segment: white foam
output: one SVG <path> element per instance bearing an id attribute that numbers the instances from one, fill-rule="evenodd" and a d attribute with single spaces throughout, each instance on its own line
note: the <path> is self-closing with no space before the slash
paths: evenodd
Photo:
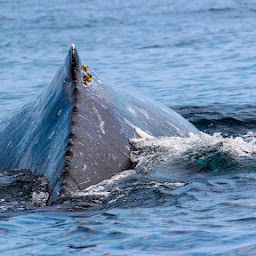
<path id="1" fill-rule="evenodd" d="M 181 182 L 165 182 L 163 183 L 155 182 L 153 186 L 154 188 L 158 188 L 162 186 L 164 186 L 168 188 L 177 188 L 185 186 L 187 183 Z"/>
<path id="2" fill-rule="evenodd" d="M 89 187 L 82 191 L 74 193 L 73 196 L 74 197 L 82 197 L 95 196 L 108 197 L 111 192 L 112 191 L 110 191 L 113 186 L 118 183 L 122 180 L 136 173 L 134 170 L 127 170 L 117 174 L 110 179 L 103 180 L 103 181 L 95 185 L 93 185 Z"/>
<path id="3" fill-rule="evenodd" d="M 216 133 L 212 135 L 201 133 L 201 135 L 196 135 L 192 133 L 187 138 L 181 137 L 168 137 L 146 138 L 141 137 L 137 139 L 130 140 L 133 149 L 130 154 L 131 160 L 139 165 L 144 163 L 150 159 L 155 157 L 156 155 L 160 155 L 164 152 L 166 158 L 171 157 L 179 158 L 183 156 L 187 152 L 193 152 L 190 154 L 194 154 L 213 150 L 220 153 L 227 154 L 233 157 L 249 157 L 256 154 L 256 134 L 252 133 L 249 133 L 242 137 L 232 137 L 224 138 L 220 133 Z M 164 157 L 161 158 L 164 160 Z"/>
<path id="4" fill-rule="evenodd" d="M 49 198 L 49 193 L 47 192 L 33 192 L 32 195 L 32 202 L 34 205 L 43 207 L 46 206 L 47 202 Z"/>

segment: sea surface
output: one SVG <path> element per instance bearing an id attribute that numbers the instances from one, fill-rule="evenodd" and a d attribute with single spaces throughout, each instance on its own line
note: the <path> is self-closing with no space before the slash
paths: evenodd
<path id="1" fill-rule="evenodd" d="M 9 116 L 49 85 L 57 69 L 63 62 L 72 43 L 76 45 L 82 60 L 94 69 L 102 79 L 117 87 L 129 89 L 130 93 L 138 92 L 174 109 L 190 121 L 202 132 L 201 136 L 192 135 L 188 138 L 152 138 L 135 140 L 136 149 L 132 153 L 137 166 L 78 194 L 70 201 L 46 207 L 34 200 L 30 192 L 43 187 L 43 179 L 22 171 L 0 176 L 0 255 L 186 255 L 256 255 L 256 0 L 196 0 L 162 1 L 150 0 L 131 1 L 114 0 L 110 1 L 64 0 L 12 1 L 0 0 L 0 117 Z"/>

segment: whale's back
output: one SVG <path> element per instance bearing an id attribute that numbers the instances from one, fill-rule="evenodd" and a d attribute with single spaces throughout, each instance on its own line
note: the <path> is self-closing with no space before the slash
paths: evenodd
<path id="1" fill-rule="evenodd" d="M 0 159 L 0 171 L 7 171 L 17 169 L 26 169 L 48 176 L 51 195 L 51 201 L 75 191 L 82 190 L 112 176 L 121 171 L 130 167 L 129 148 L 128 139 L 134 136 L 134 128 L 137 127 L 154 136 L 188 136 L 189 132 L 199 133 L 195 127 L 181 116 L 172 110 L 146 98 L 133 95 L 133 92 L 120 93 L 120 89 L 111 87 L 98 78 L 97 74 L 91 68 L 85 73 L 81 71 L 81 62 L 76 49 L 72 45 L 64 64 L 56 74 L 50 86 L 34 100 L 26 105 L 15 115 L 2 123 L 0 132 L 1 136 L 0 145 L 1 150 Z M 92 74 L 92 82 L 84 80 L 84 74 Z"/>

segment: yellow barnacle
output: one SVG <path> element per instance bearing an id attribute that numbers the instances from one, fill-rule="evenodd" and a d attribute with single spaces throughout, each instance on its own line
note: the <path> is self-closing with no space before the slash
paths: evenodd
<path id="1" fill-rule="evenodd" d="M 88 73 L 88 75 L 87 73 L 84 77 L 87 82 L 92 82 L 92 75 Z"/>
<path id="2" fill-rule="evenodd" d="M 89 70 L 89 66 L 87 65 L 82 65 L 81 69 L 83 72 L 87 72 Z"/>

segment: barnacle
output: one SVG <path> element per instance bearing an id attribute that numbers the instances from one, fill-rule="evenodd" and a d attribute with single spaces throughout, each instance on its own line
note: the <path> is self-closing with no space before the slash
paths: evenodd
<path id="1" fill-rule="evenodd" d="M 88 75 L 87 73 L 84 77 L 87 82 L 92 82 L 92 75 L 88 73 Z"/>
<path id="2" fill-rule="evenodd" d="M 89 66 L 87 65 L 82 65 L 81 69 L 83 72 L 87 72 L 89 70 Z"/>

